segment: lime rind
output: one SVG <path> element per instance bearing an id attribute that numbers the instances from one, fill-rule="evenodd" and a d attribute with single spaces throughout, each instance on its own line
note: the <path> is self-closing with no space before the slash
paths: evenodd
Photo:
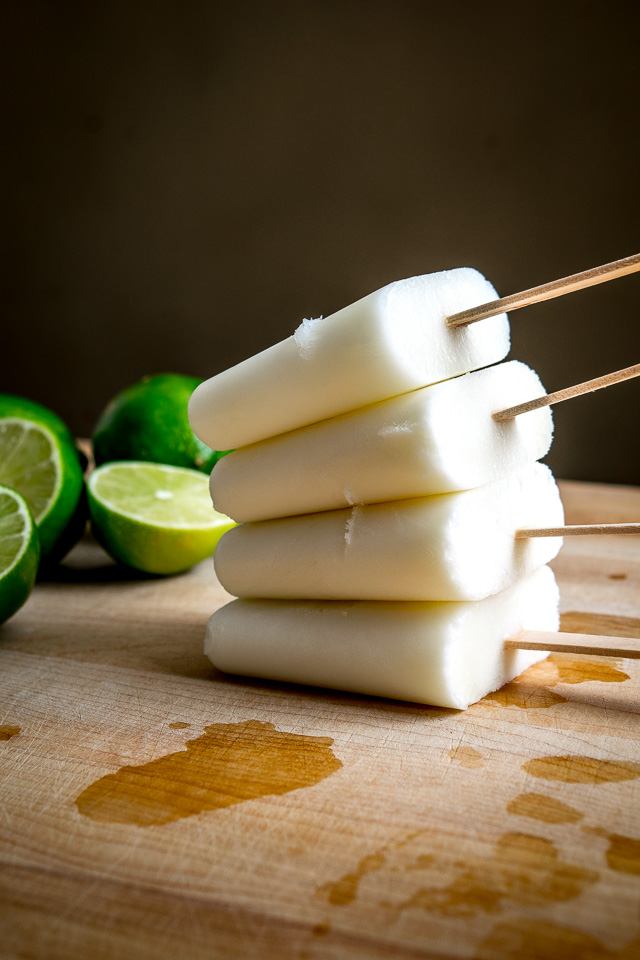
<path id="1" fill-rule="evenodd" d="M 8 487 L 0 486 L 0 623 L 5 622 L 23 605 L 33 588 L 38 568 L 40 550 L 38 532 L 27 503 L 17 492 Z"/>
<path id="2" fill-rule="evenodd" d="M 64 421 L 55 413 L 37 402 L 15 395 L 0 393 L 0 418 L 20 418 L 45 427 L 54 435 L 61 444 L 74 447 L 75 442 L 73 436 Z"/>

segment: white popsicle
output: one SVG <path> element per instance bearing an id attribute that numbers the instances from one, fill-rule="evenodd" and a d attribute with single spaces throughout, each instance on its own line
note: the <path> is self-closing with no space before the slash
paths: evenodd
<path id="1" fill-rule="evenodd" d="M 208 622 L 204 651 L 216 667 L 225 672 L 335 688 L 362 693 L 462 709 L 496 689 L 547 654 L 531 651 L 504 651 L 504 640 L 526 630 L 556 631 L 559 625 L 558 590 L 551 569 L 544 567 L 502 592 L 476 603 L 344 602 L 236 600 L 219 609 Z"/>
<path id="2" fill-rule="evenodd" d="M 511 361 L 455 378 L 239 449 L 218 461 L 212 473 L 210 490 L 217 510 L 241 523 L 335 509 L 350 505 L 425 496 L 481 486 L 505 476 L 546 455 L 552 442 L 553 427 L 550 407 L 498 424 L 491 417 L 492 412 L 546 394 L 536 373 L 519 361 Z"/>
<path id="3" fill-rule="evenodd" d="M 505 313 L 466 327 L 448 328 L 444 319 L 453 313 L 496 298 L 495 288 L 478 272 L 466 267 L 394 282 L 326 318 L 305 320 L 291 337 L 202 383 L 194 392 L 188 409 L 192 428 L 204 443 L 217 450 L 236 448 L 497 362 L 505 357 L 509 348 L 509 327 Z"/>
<path id="4" fill-rule="evenodd" d="M 518 528 L 553 527 L 563 524 L 563 511 L 558 489 L 549 468 L 534 462 L 518 473 L 477 489 L 431 497 L 354 507 L 348 509 L 241 525 L 227 532 L 219 543 L 213 560 L 220 583 L 234 596 L 292 599 L 478 600 L 501 590 L 551 560 L 562 546 L 562 538 L 515 539 Z"/>

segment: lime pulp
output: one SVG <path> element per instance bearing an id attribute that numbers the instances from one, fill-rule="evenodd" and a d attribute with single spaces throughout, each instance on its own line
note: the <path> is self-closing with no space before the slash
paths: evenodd
<path id="1" fill-rule="evenodd" d="M 206 475 L 195 470 L 139 461 L 116 461 L 99 466 L 90 476 L 88 482 L 89 506 L 95 535 L 114 559 L 147 573 L 168 574 L 184 571 L 212 554 L 219 539 L 235 523 L 212 508 Z"/>
<path id="2" fill-rule="evenodd" d="M 0 486 L 0 623 L 4 622 L 18 610 L 26 600 L 30 593 L 34 583 L 38 567 L 40 548 L 37 530 L 27 504 L 23 497 L 11 488 Z"/>
<path id="3" fill-rule="evenodd" d="M 17 491 L 27 502 L 39 531 L 42 557 L 55 552 L 64 535 L 68 525 L 78 507 L 84 485 L 83 476 L 73 438 L 64 423 L 53 413 L 35 402 L 5 394 L 0 394 L 0 483 Z"/>

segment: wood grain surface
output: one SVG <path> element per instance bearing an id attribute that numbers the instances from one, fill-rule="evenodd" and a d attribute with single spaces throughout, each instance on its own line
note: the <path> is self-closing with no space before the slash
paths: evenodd
<path id="1" fill-rule="evenodd" d="M 183 576 L 164 580 L 129 577 L 88 540 L 77 548 L 54 580 L 39 583 L 26 606 L 0 630 L 0 956 L 28 958 L 278 958 L 477 958 L 481 960 L 638 960 L 640 947 L 640 664 L 627 660 L 555 655 L 463 713 L 289 685 L 229 678 L 215 672 L 201 653 L 205 621 L 227 597 L 214 578 L 210 561 Z M 637 537 L 602 537 L 569 539 L 554 566 L 562 588 L 563 631 L 640 637 L 640 543 Z M 569 523 L 638 521 L 640 489 L 566 483 L 561 486 Z"/>

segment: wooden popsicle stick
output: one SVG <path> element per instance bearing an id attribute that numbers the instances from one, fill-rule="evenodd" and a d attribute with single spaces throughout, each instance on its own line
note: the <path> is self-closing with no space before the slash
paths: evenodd
<path id="1" fill-rule="evenodd" d="M 468 309 L 447 317 L 445 321 L 446 325 L 452 327 L 464 326 L 498 314 L 557 297 L 613 279 L 640 270 L 640 253 L 554 281 L 531 288 L 509 296 Z"/>
<path id="2" fill-rule="evenodd" d="M 523 649 L 556 652 L 640 659 L 640 638 L 626 638 L 618 637 L 555 632 L 525 631 L 515 637 L 506 640 L 504 644 L 505 649 Z"/>
<path id="3" fill-rule="evenodd" d="M 640 535 L 640 523 L 627 523 L 571 525 L 549 528 L 524 528 L 516 531 L 516 539 L 524 539 L 534 537 L 556 537 L 590 535 Z"/>
<path id="4" fill-rule="evenodd" d="M 635 377 L 640 376 L 640 364 L 634 365 L 608 374 L 523 403 L 509 408 L 494 412 L 491 417 L 497 422 L 502 422 L 510 420 L 521 414 L 534 410 L 578 396 L 592 392 Z"/>

